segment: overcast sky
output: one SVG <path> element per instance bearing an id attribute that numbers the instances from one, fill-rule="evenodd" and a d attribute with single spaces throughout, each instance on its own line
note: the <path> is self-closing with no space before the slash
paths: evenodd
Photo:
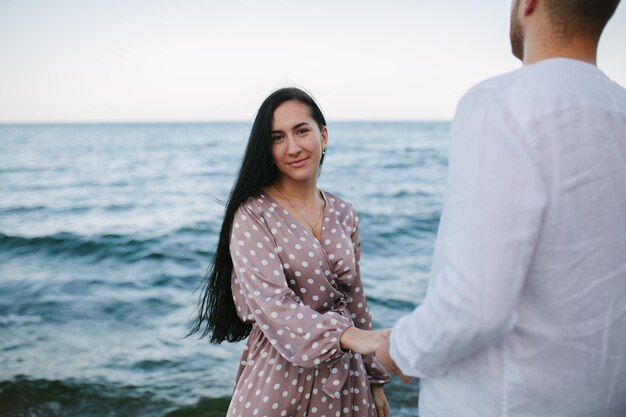
<path id="1" fill-rule="evenodd" d="M 264 97 L 275 89 L 289 84 L 304 87 L 313 93 L 329 120 L 446 120 L 452 117 L 458 100 L 471 85 L 490 76 L 518 68 L 521 64 L 511 56 L 508 38 L 509 0 L 466 1 L 370 0 L 265 1 L 117 0 L 90 1 L 0 0 L 0 122 L 55 121 L 172 121 L 251 120 Z M 608 76 L 626 86 L 626 5 L 621 4 L 603 36 L 597 61 Z"/>

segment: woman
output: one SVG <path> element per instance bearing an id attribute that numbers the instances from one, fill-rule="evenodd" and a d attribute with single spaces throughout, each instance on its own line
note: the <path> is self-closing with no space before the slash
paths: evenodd
<path id="1" fill-rule="evenodd" d="M 326 122 L 318 106 L 310 96 L 297 88 L 285 88 L 272 93 L 262 104 L 255 119 L 238 177 L 228 202 L 213 266 L 208 276 L 193 333 L 203 330 L 203 336 L 211 334 L 211 342 L 238 341 L 248 336 L 227 416 L 388 416 L 389 408 L 382 387 L 389 378 L 372 354 L 388 335 L 383 331 L 373 331 L 359 272 L 360 247 L 357 217 L 351 205 L 330 193 L 321 191 L 316 187 L 328 140 Z"/>

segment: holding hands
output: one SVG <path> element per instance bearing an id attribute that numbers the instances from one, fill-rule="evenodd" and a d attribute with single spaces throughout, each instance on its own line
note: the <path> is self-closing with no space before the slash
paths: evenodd
<path id="1" fill-rule="evenodd" d="M 400 378 L 405 384 L 410 382 L 412 378 L 403 374 L 391 357 L 389 351 L 390 346 L 389 339 L 389 335 L 390 331 L 387 329 L 387 337 L 384 342 L 379 345 L 375 352 L 376 359 L 381 363 L 388 372 Z"/>
<path id="2" fill-rule="evenodd" d="M 353 326 L 344 331 L 341 337 L 340 342 L 342 348 L 354 352 L 364 355 L 372 354 L 381 346 L 388 341 L 389 334 L 389 330 L 381 330 L 377 331 L 363 330 Z M 390 417 L 390 408 L 384 392 L 382 385 L 371 384 L 370 386 L 373 399 L 377 412 L 377 416 L 382 417 Z"/>
<path id="3" fill-rule="evenodd" d="M 365 355 L 370 354 L 375 352 L 377 348 L 387 340 L 389 336 L 389 330 L 378 330 L 380 331 L 363 330 L 353 326 L 344 331 L 341 337 L 340 342 L 342 349 L 348 350 Z"/>
<path id="4" fill-rule="evenodd" d="M 376 359 L 384 366 L 385 370 L 392 374 L 397 376 L 405 383 L 410 382 L 412 378 L 403 374 L 391 357 L 389 351 L 389 341 L 390 329 L 374 331 L 364 330 L 354 327 L 349 327 L 342 335 L 340 341 L 341 347 L 364 355 L 372 353 L 375 353 Z"/>

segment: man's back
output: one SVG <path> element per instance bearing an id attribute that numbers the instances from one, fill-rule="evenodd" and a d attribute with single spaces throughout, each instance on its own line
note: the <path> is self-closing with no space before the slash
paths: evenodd
<path id="1" fill-rule="evenodd" d="M 518 200 L 527 205 L 535 220 L 516 219 L 517 212 L 510 212 L 510 231 L 505 220 L 501 236 L 481 236 L 478 227 L 468 239 L 466 251 L 472 252 L 472 239 L 506 240 L 509 233 L 515 233 L 533 243 L 526 271 L 520 271 L 520 288 L 515 290 L 515 306 L 508 325 L 495 335 L 496 342 L 459 359 L 444 370 L 433 370 L 437 377 L 422 379 L 420 410 L 422 416 L 623 416 L 626 411 L 626 90 L 615 84 L 593 65 L 574 60 L 558 58 L 543 61 L 482 83 L 470 91 L 460 103 L 454 126 L 448 189 L 467 187 L 479 197 L 494 198 L 478 183 L 469 184 L 464 174 L 478 169 L 504 171 L 510 162 L 489 156 L 491 150 L 472 143 L 466 129 L 476 131 L 482 112 L 496 111 L 498 121 L 485 121 L 484 136 L 509 131 L 514 133 L 503 146 L 527 161 L 520 165 L 533 184 L 529 186 L 513 182 L 505 193 L 519 193 Z M 434 261 L 430 290 L 439 285 L 438 279 L 450 265 L 463 266 L 456 256 L 458 242 L 447 242 L 448 231 L 455 228 L 462 213 L 444 211 Z M 483 308 L 484 316 L 501 312 L 500 299 L 483 298 L 494 305 Z M 497 271 L 498 254 L 494 254 L 493 263 Z M 501 284 L 506 286 L 508 277 L 503 273 Z M 504 213 L 484 213 L 500 217 Z"/>

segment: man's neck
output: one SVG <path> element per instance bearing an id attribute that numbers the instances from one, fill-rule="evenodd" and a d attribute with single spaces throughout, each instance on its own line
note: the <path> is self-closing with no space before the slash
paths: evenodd
<path id="1" fill-rule="evenodd" d="M 564 40 L 557 38 L 551 38 L 550 40 L 540 39 L 527 39 L 525 46 L 523 64 L 528 65 L 547 59 L 554 58 L 567 58 L 581 61 L 596 65 L 597 51 L 597 42 L 585 37 L 579 37 L 572 39 Z"/>

